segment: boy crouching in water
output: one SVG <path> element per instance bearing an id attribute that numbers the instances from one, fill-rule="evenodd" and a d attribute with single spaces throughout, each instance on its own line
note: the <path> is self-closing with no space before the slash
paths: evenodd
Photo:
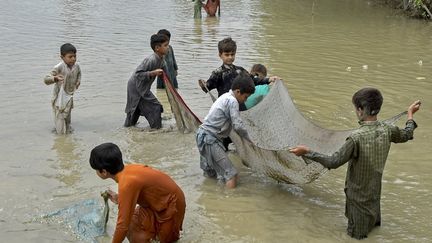
<path id="1" fill-rule="evenodd" d="M 112 143 L 103 143 L 92 149 L 89 160 L 91 167 L 95 170 L 97 175 L 102 179 L 113 179 L 118 185 L 118 194 L 108 189 L 109 198 L 113 203 L 118 204 L 118 214 L 116 226 L 112 242 L 115 243 L 121 243 L 127 237 L 130 243 L 135 243 L 150 242 L 157 239 L 162 243 L 176 242 L 180 237 L 180 233 L 184 218 L 186 205 L 184 193 L 174 180 L 166 174 L 162 172 L 142 164 L 132 164 L 124 165 L 121 152 L 118 146 Z"/>
<path id="2" fill-rule="evenodd" d="M 198 129 L 196 136 L 196 140 L 200 155 L 200 166 L 206 176 L 219 179 L 225 182 L 226 188 L 235 188 L 238 173 L 232 163 L 227 156 L 222 140 L 227 137 L 231 131 L 231 127 L 242 137 L 249 139 L 249 137 L 242 120 L 240 116 L 239 108 L 239 104 L 244 103 L 249 96 L 254 93 L 255 89 L 252 79 L 247 75 L 238 75 L 233 82 L 230 91 L 222 95 L 213 103 L 208 114 L 205 118 L 203 123 Z"/>
<path id="3" fill-rule="evenodd" d="M 59 134 L 65 134 L 71 132 L 70 122 L 71 124 L 71 111 L 73 107 L 73 94 L 80 85 L 81 81 L 81 72 L 80 67 L 76 62 L 76 49 L 71 43 L 65 43 L 60 48 L 60 56 L 62 60 L 61 62 L 57 64 L 49 74 L 45 76 L 44 83 L 48 85 L 54 84 L 52 102 L 52 107 L 56 132 Z"/>
<path id="4" fill-rule="evenodd" d="M 331 169 L 337 168 L 348 161 L 348 165 L 345 185 L 346 203 L 346 208 L 345 215 L 348 219 L 347 233 L 352 237 L 358 239 L 366 238 L 369 232 L 375 227 L 381 225 L 380 203 L 381 193 L 381 187 L 383 171 L 390 148 L 391 142 L 398 143 L 402 143 L 413 139 L 413 131 L 417 126 L 413 119 L 413 114 L 419 110 L 420 106 L 420 101 L 416 101 L 408 107 L 408 118 L 405 129 L 401 129 L 394 125 L 386 124 L 377 120 L 377 116 L 381 108 L 383 102 L 383 98 L 379 90 L 372 88 L 363 88 L 355 93 L 352 99 L 353 104 L 361 126 L 356 130 L 347 138 L 345 143 L 338 151 L 331 155 L 325 155 L 311 150 L 305 146 L 298 146 L 289 150 L 298 156 L 302 156 L 320 163 L 325 167 Z"/>

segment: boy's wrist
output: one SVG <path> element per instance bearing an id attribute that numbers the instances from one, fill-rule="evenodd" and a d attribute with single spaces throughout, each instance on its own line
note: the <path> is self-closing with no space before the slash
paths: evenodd
<path id="1" fill-rule="evenodd" d="M 407 119 L 409 120 L 413 120 L 413 112 L 409 110 L 407 115 Z"/>

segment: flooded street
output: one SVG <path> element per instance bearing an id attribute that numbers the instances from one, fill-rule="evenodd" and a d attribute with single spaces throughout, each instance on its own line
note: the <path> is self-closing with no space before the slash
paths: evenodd
<path id="1" fill-rule="evenodd" d="M 142 116 L 138 128 L 123 128 L 127 80 L 140 62 L 152 52 L 149 42 L 150 36 L 161 28 L 169 29 L 179 69 L 179 92 L 192 110 L 203 119 L 211 105 L 211 100 L 197 85 L 198 78 L 207 79 L 212 71 L 221 65 L 216 42 L 230 35 L 237 43 L 236 64 L 248 70 L 254 63 L 261 63 L 268 67 L 269 74 L 282 77 L 295 103 L 307 118 L 328 129 L 350 129 L 358 126 L 351 102 L 352 93 L 363 87 L 372 86 L 380 89 L 385 99 L 379 118 L 384 119 L 403 111 L 415 100 L 422 99 L 422 108 L 414 117 L 418 124 L 413 141 L 392 146 L 383 176 L 382 207 L 382 226 L 372 231 L 364 242 L 432 242 L 432 176 L 431 146 L 432 142 L 432 23 L 399 16 L 393 10 L 362 0 L 295 1 L 291 0 L 262 1 L 258 0 L 222 1 L 221 18 L 207 18 L 203 10 L 203 19 L 193 19 L 193 4 L 190 0 L 130 1 L 96 0 L 42 0 L 22 1 L 0 0 L 0 182 L 0 234 L 3 242 L 82 242 L 60 222 L 46 222 L 39 216 L 87 199 L 101 199 L 99 193 L 107 188 L 118 188 L 112 180 L 101 180 L 88 163 L 90 150 L 99 143 L 110 142 L 118 144 L 126 161 L 146 164 L 166 172 L 181 186 L 186 195 L 187 207 L 181 242 L 358 242 L 346 236 L 345 197 L 343 192 L 346 166 L 328 172 L 319 179 L 307 185 L 279 184 L 244 167 L 236 156 L 231 154 L 240 173 L 239 188 L 227 191 L 212 180 L 205 179 L 199 167 L 199 156 L 193 134 L 183 134 L 171 129 L 160 132 L 143 131 L 146 121 Z M 73 133 L 66 136 L 54 134 L 50 100 L 53 87 L 43 84 L 43 78 L 59 60 L 59 46 L 69 41 L 77 47 L 77 58 L 82 71 L 82 84 L 75 94 L 72 115 Z M 113 213 L 108 224 L 108 232 L 114 232 L 117 208 L 111 203 Z M 175 121 L 169 120 L 163 123 L 166 128 Z M 405 117 L 397 125 L 404 126 Z M 107 237 L 101 242 L 111 242 Z M 165 110 L 170 106 L 164 101 Z"/>

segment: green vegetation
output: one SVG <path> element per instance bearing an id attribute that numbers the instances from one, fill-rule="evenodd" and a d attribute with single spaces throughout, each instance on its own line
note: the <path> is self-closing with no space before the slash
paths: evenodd
<path id="1" fill-rule="evenodd" d="M 432 6 L 432 0 L 385 0 L 385 2 L 394 6 L 397 8 L 402 9 L 410 16 L 418 18 L 420 18 L 432 20 L 432 12 L 431 14 Z"/>

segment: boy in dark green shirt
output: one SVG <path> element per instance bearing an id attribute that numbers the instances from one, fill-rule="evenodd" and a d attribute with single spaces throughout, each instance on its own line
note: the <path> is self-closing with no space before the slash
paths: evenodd
<path id="1" fill-rule="evenodd" d="M 347 138 L 345 143 L 338 151 L 331 155 L 325 155 L 311 150 L 305 146 L 298 146 L 289 150 L 298 156 L 302 156 L 320 163 L 325 167 L 331 169 L 337 168 L 342 165 L 348 162 L 348 166 L 344 190 L 346 195 L 346 209 L 345 214 L 348 219 L 348 224 L 347 233 L 352 237 L 358 239 L 366 238 L 369 232 L 376 226 L 381 226 L 380 202 L 382 177 L 385 164 L 390 148 L 391 142 L 398 143 L 402 143 L 413 139 L 413 131 L 417 126 L 413 119 L 413 114 L 419 110 L 420 106 L 420 101 L 416 101 L 408 107 L 408 118 L 405 129 L 401 129 L 394 125 L 390 125 L 377 120 L 377 116 L 380 110 L 383 100 L 382 96 L 379 90 L 372 88 L 363 88 L 355 93 L 352 99 L 356 113 L 359 119 L 360 128 L 356 130 Z"/>

